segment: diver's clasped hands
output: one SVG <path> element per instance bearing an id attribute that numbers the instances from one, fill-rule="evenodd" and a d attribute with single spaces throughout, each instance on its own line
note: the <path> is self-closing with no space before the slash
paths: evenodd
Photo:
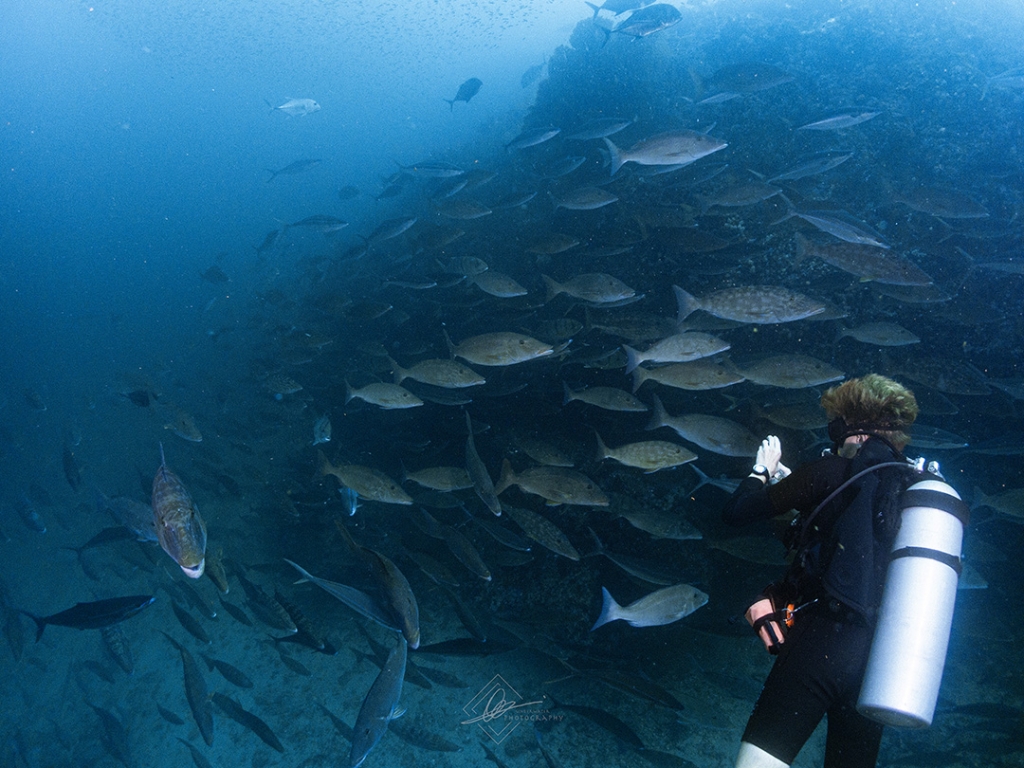
<path id="1" fill-rule="evenodd" d="M 763 465 L 768 471 L 770 479 L 776 481 L 791 474 L 791 470 L 781 463 L 782 450 L 779 438 L 774 435 L 769 435 L 762 442 L 757 451 L 755 464 Z"/>

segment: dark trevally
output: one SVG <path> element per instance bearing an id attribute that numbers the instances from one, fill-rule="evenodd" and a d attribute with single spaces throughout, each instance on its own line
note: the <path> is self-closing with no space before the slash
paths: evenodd
<path id="1" fill-rule="evenodd" d="M 36 510 L 35 506 L 25 493 L 22 493 L 15 504 L 19 516 L 27 528 L 38 533 L 46 533 L 47 529 L 46 525 Z"/>
<path id="2" fill-rule="evenodd" d="M 407 166 L 399 165 L 400 169 L 405 173 L 414 176 L 426 179 L 446 179 L 464 176 L 465 172 L 463 169 L 453 164 L 441 161 L 431 161 L 427 160 L 412 164 Z"/>
<path id="3" fill-rule="evenodd" d="M 478 454 L 475 444 L 471 419 L 468 410 L 465 415 L 467 429 L 466 456 L 466 469 L 475 491 L 480 499 L 494 515 L 501 516 L 502 508 L 497 496 L 494 484 L 484 463 Z"/>
<path id="4" fill-rule="evenodd" d="M 950 189 L 930 187 L 917 187 L 897 196 L 896 201 L 908 206 L 913 210 L 931 215 L 938 218 L 961 219 L 987 218 L 990 212 L 965 193 Z"/>
<path id="5" fill-rule="evenodd" d="M 152 505 L 155 529 L 159 543 L 166 553 L 178 563 L 184 573 L 190 578 L 196 579 L 201 577 L 205 569 L 205 554 L 207 539 L 206 526 L 190 494 L 181 481 L 167 466 L 161 442 L 161 464 L 154 477 L 152 492 Z"/>
<path id="6" fill-rule="evenodd" d="M 284 752 L 284 747 L 272 729 L 260 718 L 247 710 L 239 703 L 233 699 L 218 692 L 214 692 L 211 697 L 212 702 L 229 718 L 249 729 L 268 745 L 279 752 Z"/>
<path id="7" fill-rule="evenodd" d="M 535 146 L 550 140 L 560 133 L 560 128 L 550 126 L 534 128 L 525 130 L 505 145 L 507 149 L 523 149 Z"/>
<path id="8" fill-rule="evenodd" d="M 772 65 L 758 62 L 744 62 L 723 67 L 715 72 L 709 80 L 707 85 L 710 91 L 720 94 L 747 94 L 759 92 L 794 81 L 793 77 Z"/>
<path id="9" fill-rule="evenodd" d="M 605 138 L 619 132 L 632 124 L 632 120 L 616 117 L 605 117 L 592 119 L 580 125 L 566 134 L 565 138 L 572 140 L 585 140 Z"/>
<path id="10" fill-rule="evenodd" d="M 675 6 L 665 3 L 658 3 L 638 10 L 633 13 L 624 21 L 619 24 L 611 31 L 638 38 L 645 37 L 669 28 L 680 22 L 683 18 L 680 12 Z"/>
<path id="11" fill-rule="evenodd" d="M 65 443 L 62 453 L 62 464 L 66 480 L 73 490 L 77 490 L 80 487 L 82 480 L 81 468 L 70 446 Z"/>
<path id="12" fill-rule="evenodd" d="M 837 167 L 851 158 L 854 153 L 848 152 L 826 151 L 812 156 L 795 164 L 785 171 L 768 179 L 767 183 L 771 184 L 780 181 L 793 181 L 820 174 Z"/>
<path id="13" fill-rule="evenodd" d="M 214 737 L 214 722 L 209 693 L 206 681 L 202 674 L 201 669 L 190 652 L 167 633 L 163 633 L 168 640 L 178 649 L 182 659 L 184 683 L 186 697 L 198 728 L 207 746 L 212 746 Z"/>
<path id="14" fill-rule="evenodd" d="M 293 162 L 277 170 L 271 169 L 264 169 L 272 175 L 265 181 L 268 183 L 272 181 L 279 175 L 293 175 L 302 173 L 322 163 L 322 159 L 301 159 Z"/>
<path id="15" fill-rule="evenodd" d="M 551 701 L 554 709 L 565 709 L 585 717 L 621 740 L 627 745 L 636 750 L 644 750 L 644 744 L 638 735 L 625 723 L 617 717 L 606 711 L 595 707 L 562 703 L 549 694 L 547 698 Z"/>
<path id="16" fill-rule="evenodd" d="M 349 768 L 358 768 L 383 736 L 392 720 L 404 713 L 399 704 L 407 660 L 407 644 L 404 638 L 400 636 L 395 647 L 390 653 L 381 671 L 371 686 L 363 702 L 356 720 L 349 759 Z"/>
<path id="17" fill-rule="evenodd" d="M 649 4 L 650 0 L 606 0 L 599 6 L 590 2 L 585 3 L 594 9 L 594 18 L 596 18 L 601 11 L 606 11 L 616 16 L 641 8 L 645 5 Z"/>
<path id="18" fill-rule="evenodd" d="M 80 603 L 69 609 L 46 617 L 40 617 L 24 611 L 37 625 L 36 642 L 40 640 L 47 625 L 62 626 L 79 629 L 96 629 L 112 625 L 132 617 L 156 601 L 154 596 L 131 596 Z"/>
<path id="19" fill-rule="evenodd" d="M 482 85 L 482 81 L 475 77 L 471 77 L 460 85 L 454 98 L 450 100 L 443 99 L 450 104 L 450 111 L 453 111 L 455 101 L 462 101 L 468 103 L 472 97 L 478 93 Z"/>
<path id="20" fill-rule="evenodd" d="M 418 217 L 400 217 L 389 219 L 381 222 L 365 240 L 370 244 L 377 243 L 395 238 L 402 234 L 410 228 L 418 221 Z"/>

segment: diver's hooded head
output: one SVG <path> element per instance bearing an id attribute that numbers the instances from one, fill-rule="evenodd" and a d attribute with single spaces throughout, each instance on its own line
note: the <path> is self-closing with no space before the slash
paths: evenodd
<path id="1" fill-rule="evenodd" d="M 828 390 L 822 395 L 820 403 L 829 417 L 829 437 L 837 447 L 842 444 L 846 437 L 864 434 L 880 437 L 901 453 L 910 439 L 908 431 L 918 415 L 919 409 L 915 396 L 910 390 L 892 379 L 876 374 L 869 374 L 863 377 L 852 379 Z"/>

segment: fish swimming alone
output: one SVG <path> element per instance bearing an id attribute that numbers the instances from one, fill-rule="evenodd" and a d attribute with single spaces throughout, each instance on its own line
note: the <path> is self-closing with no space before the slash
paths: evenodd
<path id="1" fill-rule="evenodd" d="M 161 443 L 161 464 L 155 475 L 152 488 L 152 507 L 157 538 L 164 551 L 174 559 L 188 577 L 198 579 L 203 575 L 205 568 L 205 554 L 207 539 L 206 526 L 191 496 L 179 478 L 167 467 Z"/>
<path id="2" fill-rule="evenodd" d="M 454 98 L 450 100 L 443 99 L 450 104 L 450 111 L 453 111 L 455 101 L 462 101 L 468 103 L 472 97 L 478 93 L 483 82 L 480 79 L 474 77 L 467 80 L 461 84 Z"/>
<path id="3" fill-rule="evenodd" d="M 289 99 L 279 106 L 275 107 L 267 101 L 265 101 L 272 111 L 281 111 L 290 116 L 305 116 L 321 109 L 321 105 L 314 100 L 309 98 L 297 99 Z"/>
<path id="4" fill-rule="evenodd" d="M 79 629 L 96 629 L 112 625 L 131 617 L 150 605 L 155 601 L 155 597 L 143 595 L 108 599 L 91 602 L 77 603 L 74 607 L 46 617 L 40 617 L 24 611 L 37 625 L 36 642 L 40 640 L 47 625 L 63 626 Z"/>

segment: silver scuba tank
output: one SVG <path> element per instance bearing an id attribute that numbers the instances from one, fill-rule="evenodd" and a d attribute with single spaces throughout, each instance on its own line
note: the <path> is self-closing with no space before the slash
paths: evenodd
<path id="1" fill-rule="evenodd" d="M 963 532 L 969 518 L 969 510 L 954 489 L 934 474 L 908 487 L 901 497 L 902 520 L 893 546 L 873 641 L 857 706 L 860 714 L 887 725 L 914 728 L 928 727 L 932 722 L 945 661 L 961 564 L 960 557 Z"/>

